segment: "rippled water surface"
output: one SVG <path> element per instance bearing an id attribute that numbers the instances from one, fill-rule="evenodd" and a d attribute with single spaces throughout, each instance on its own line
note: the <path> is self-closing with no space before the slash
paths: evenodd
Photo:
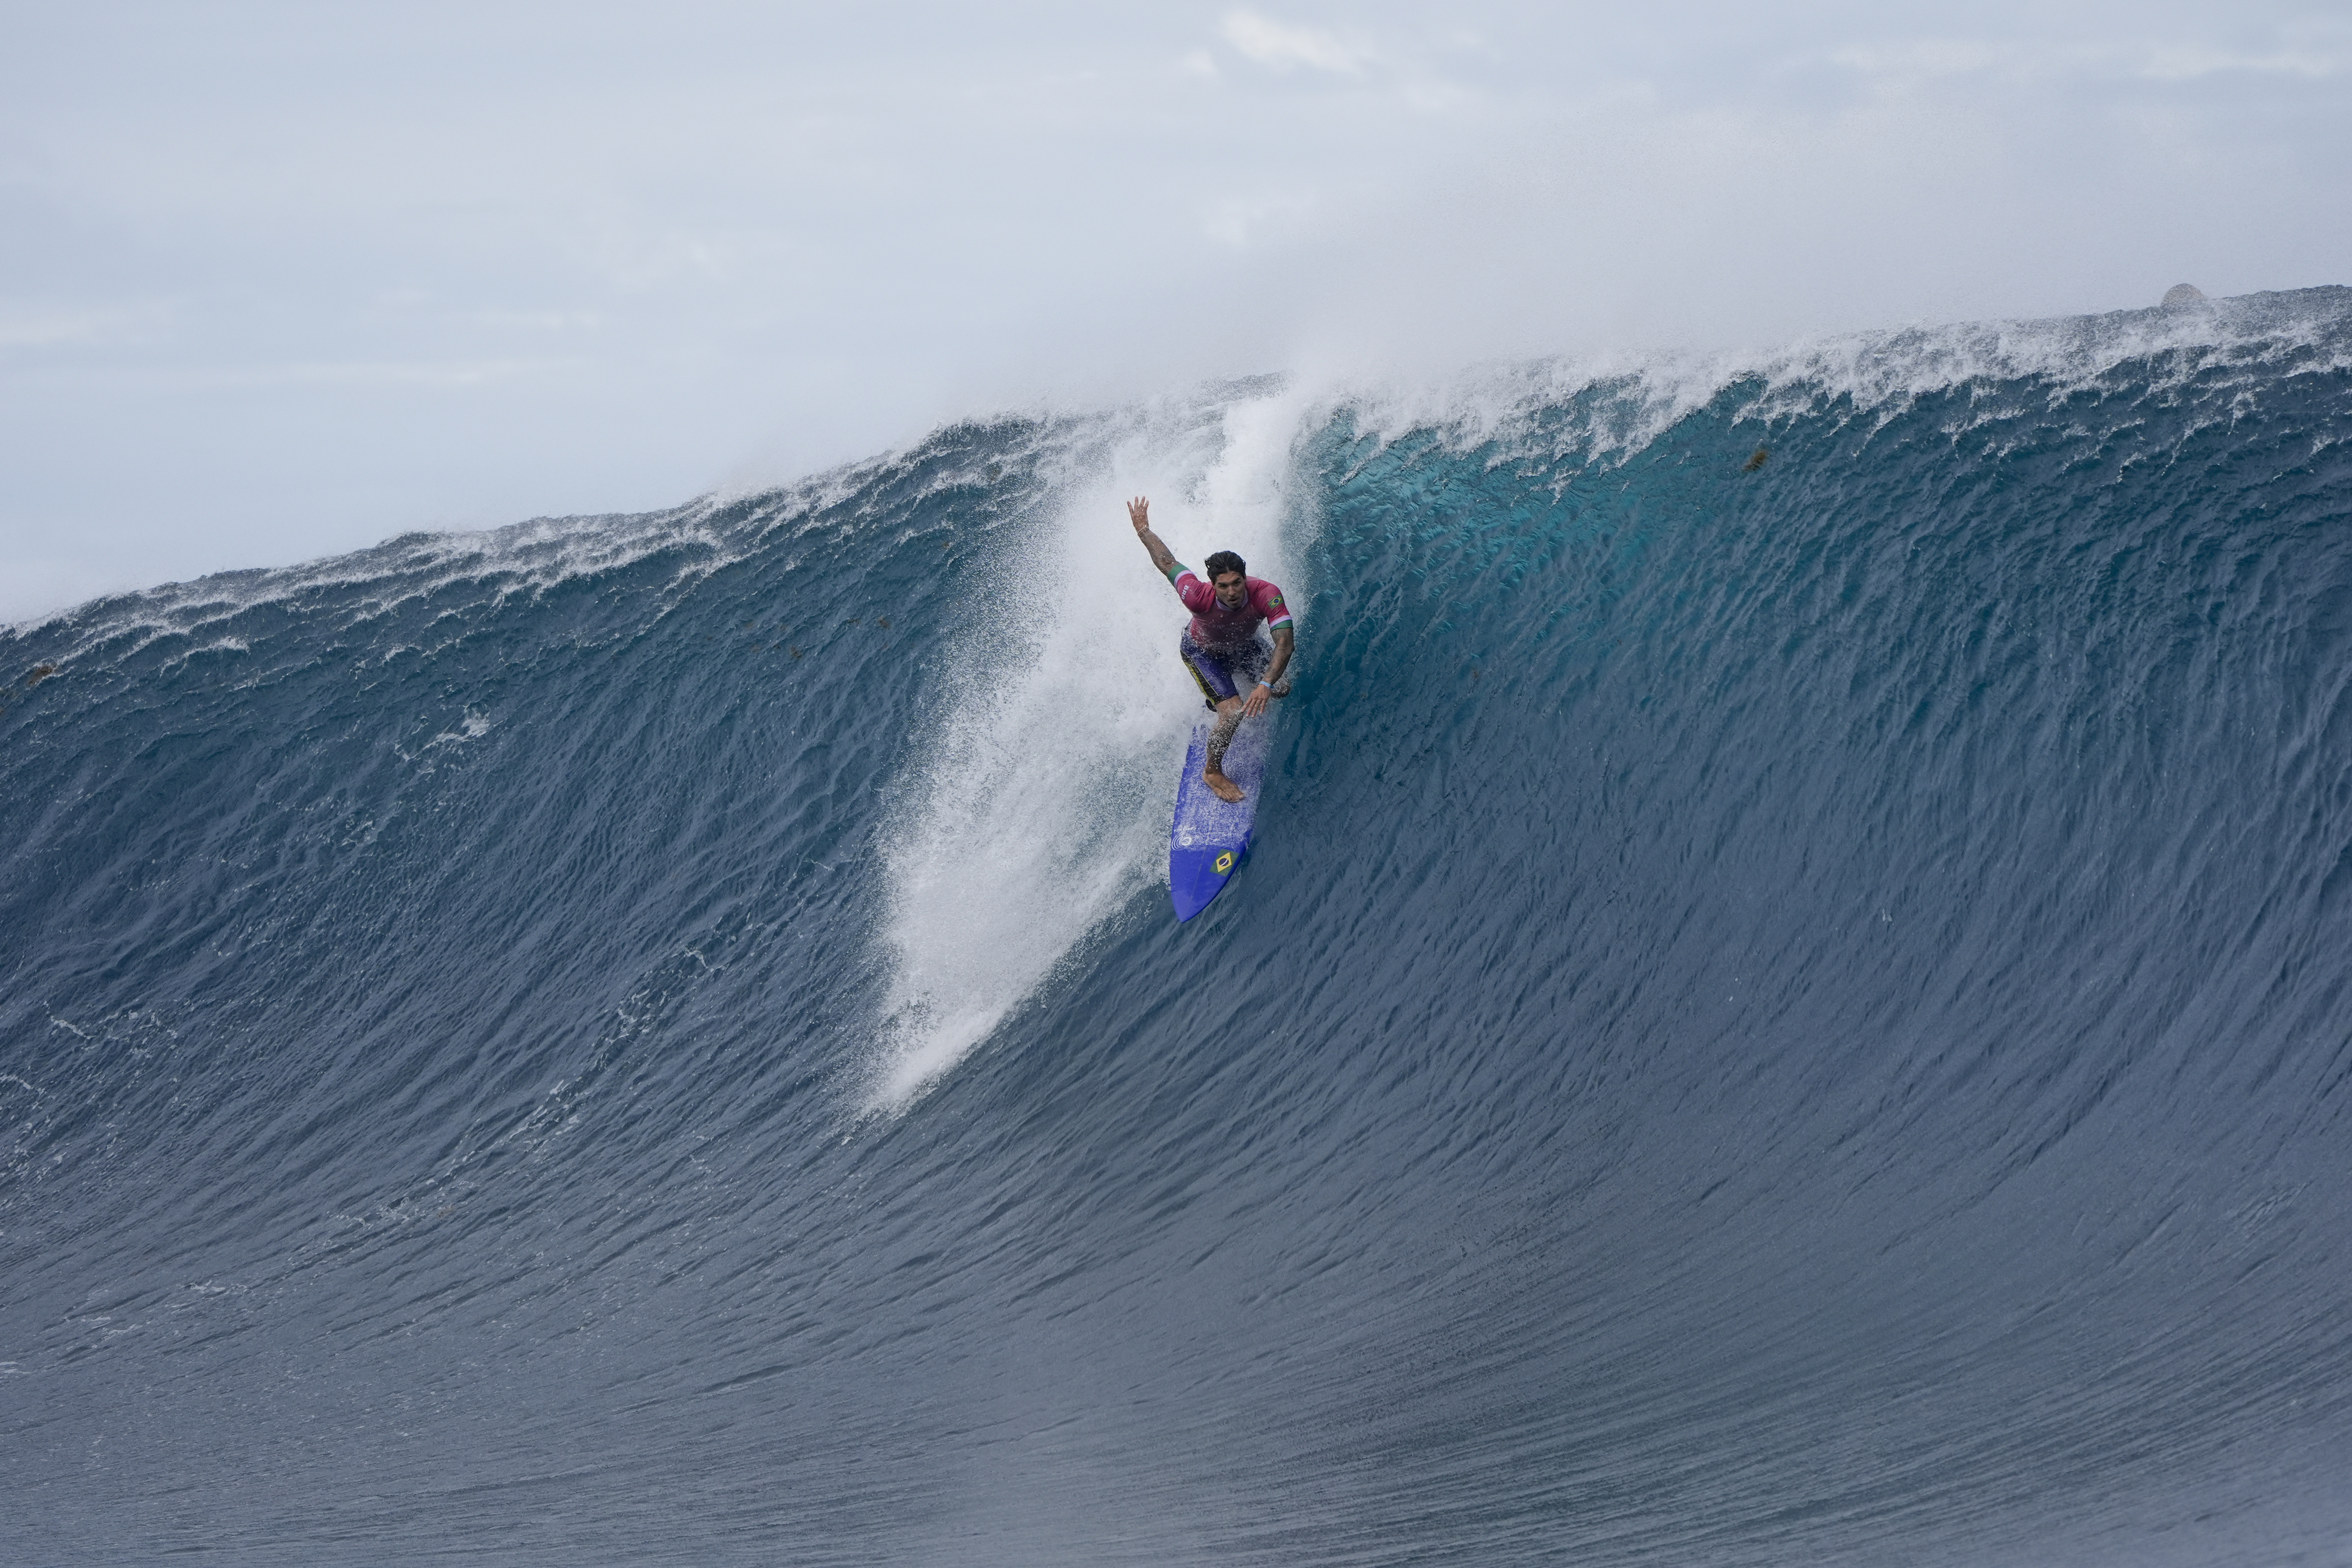
<path id="1" fill-rule="evenodd" d="M 396 540 L 359 557 L 159 589 L 0 633 L 0 1555 L 13 1562 L 1114 1563 L 2263 1563 L 2352 1562 L 2352 293 L 2319 290 L 2096 319 L 1898 335 L 1608 379 L 1525 366 L 1410 394 L 1246 382 L 1108 414 L 971 425 L 803 486 L 655 514 Z M 1118 504 L 1141 490 L 1181 557 L 1237 547 L 1298 609 L 1299 686 L 1279 714 L 1252 861 L 1201 919 L 1178 926 L 1163 883 L 1167 816 L 1196 700 L 1171 650 L 1180 616 Z"/>

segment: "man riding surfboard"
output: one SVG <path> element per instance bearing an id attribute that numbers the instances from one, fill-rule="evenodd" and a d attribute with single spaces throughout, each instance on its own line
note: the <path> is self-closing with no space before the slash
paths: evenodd
<path id="1" fill-rule="evenodd" d="M 1270 697 L 1287 696 L 1291 685 L 1283 676 L 1294 651 L 1294 627 L 1280 590 L 1270 581 L 1247 576 L 1242 557 L 1231 551 L 1219 551 L 1206 558 L 1206 582 L 1178 561 L 1149 525 L 1147 497 L 1137 497 L 1128 505 L 1131 524 L 1157 568 L 1166 576 L 1193 617 L 1180 641 L 1180 652 L 1218 721 L 1207 742 L 1203 783 L 1229 804 L 1241 802 L 1244 792 L 1222 771 L 1226 749 L 1242 718 L 1261 716 Z M 1268 625 L 1274 641 L 1270 649 L 1256 634 L 1260 623 Z M 1245 696 L 1241 682 L 1250 682 Z"/>

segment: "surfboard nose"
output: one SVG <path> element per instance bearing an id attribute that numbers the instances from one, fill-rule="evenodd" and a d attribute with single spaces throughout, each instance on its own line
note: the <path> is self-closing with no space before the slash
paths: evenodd
<path id="1" fill-rule="evenodd" d="M 1179 923 L 1191 920 L 1212 902 L 1246 855 L 1246 844 L 1237 848 L 1198 847 L 1171 849 L 1170 894 Z"/>

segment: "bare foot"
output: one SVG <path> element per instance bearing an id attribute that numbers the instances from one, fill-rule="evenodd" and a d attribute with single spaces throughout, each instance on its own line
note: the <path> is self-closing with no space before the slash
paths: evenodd
<path id="1" fill-rule="evenodd" d="M 1244 791 L 1219 769 L 1204 770 L 1203 780 L 1219 798 L 1228 803 L 1240 803 L 1244 798 Z"/>

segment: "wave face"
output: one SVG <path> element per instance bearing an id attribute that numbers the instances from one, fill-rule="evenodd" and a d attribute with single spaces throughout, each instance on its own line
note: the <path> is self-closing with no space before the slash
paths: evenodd
<path id="1" fill-rule="evenodd" d="M 6 632 L 0 975 L 0 1555 L 11 1561 L 1127 1563 L 2339 1563 L 2352 1532 L 2352 291 L 2333 288 L 2095 319 L 1859 338 L 1748 363 L 1507 369 L 1416 395 L 1242 383 L 1117 413 L 975 423 L 808 485 L 655 515 L 397 541 L 354 558 L 152 591 Z M 1302 676 L 1279 716 L 1253 862 L 1202 918 L 1180 928 L 1166 904 L 1163 833 L 1193 705 L 1172 650 L 1180 618 L 1118 505 L 1139 490 L 1182 557 L 1232 545 L 1292 591 Z"/>

